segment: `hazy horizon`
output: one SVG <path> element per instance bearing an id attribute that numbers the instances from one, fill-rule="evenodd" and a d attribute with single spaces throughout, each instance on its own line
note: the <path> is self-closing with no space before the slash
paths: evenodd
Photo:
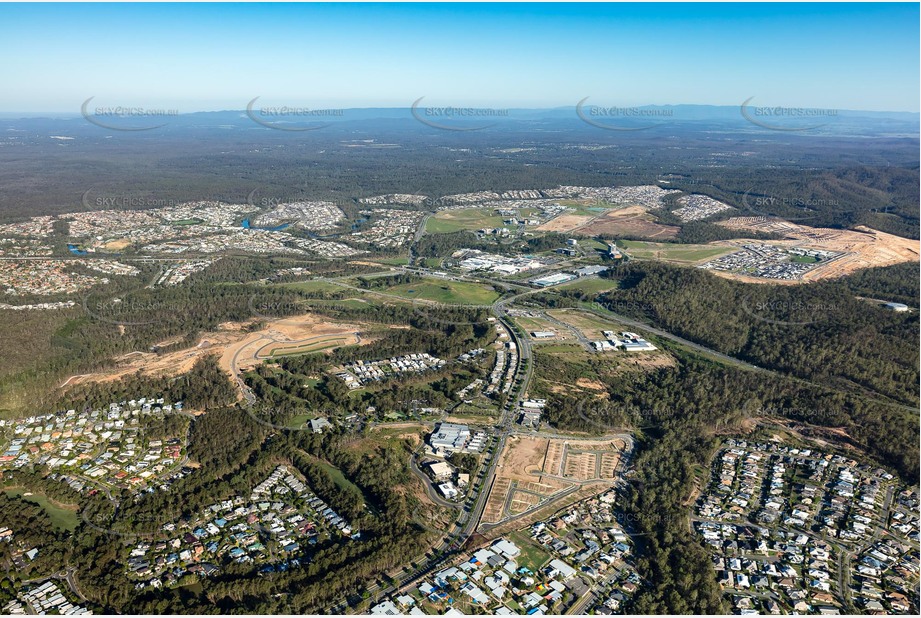
<path id="1" fill-rule="evenodd" d="M 919 113 L 918 4 L 578 4 L 419 4 L 208 4 L 0 5 L 0 17 L 7 27 L 0 48 L 17 61 L 4 67 L 5 96 L 0 97 L 0 113 L 74 113 L 92 95 L 100 105 L 177 109 L 180 113 L 238 110 L 257 95 L 278 105 L 349 109 L 407 107 L 423 95 L 427 105 L 545 109 L 571 106 L 588 96 L 592 104 L 610 106 L 704 105 L 737 106 L 754 95 L 757 105 L 821 109 Z"/>

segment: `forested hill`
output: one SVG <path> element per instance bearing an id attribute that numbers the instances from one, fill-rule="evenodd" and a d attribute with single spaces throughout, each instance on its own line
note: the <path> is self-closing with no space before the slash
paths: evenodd
<path id="1" fill-rule="evenodd" d="M 621 289 L 602 296 L 601 302 L 618 313 L 646 319 L 678 335 L 749 362 L 844 391 L 864 393 L 872 397 L 913 406 L 919 402 L 919 373 L 917 348 L 918 312 L 897 313 L 857 296 L 887 299 L 895 297 L 917 308 L 918 294 L 903 283 L 917 280 L 916 263 L 877 269 L 839 280 L 798 286 L 740 284 L 698 269 L 682 268 L 654 262 L 631 262 L 610 273 L 621 281 Z"/>

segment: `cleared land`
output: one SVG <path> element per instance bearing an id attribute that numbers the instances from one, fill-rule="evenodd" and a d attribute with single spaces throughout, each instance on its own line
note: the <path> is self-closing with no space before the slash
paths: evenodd
<path id="1" fill-rule="evenodd" d="M 595 236 L 600 234 L 637 236 L 668 239 L 675 238 L 680 228 L 676 226 L 666 225 L 656 222 L 654 217 L 648 213 L 646 208 L 639 206 L 628 206 L 628 207 L 608 210 L 597 217 L 581 217 L 581 221 L 573 220 L 573 226 L 564 228 L 560 225 L 558 229 L 545 231 L 569 232 L 575 235 Z M 549 223 L 562 219 L 558 217 Z"/>
<path id="2" fill-rule="evenodd" d="M 577 491 L 585 484 L 608 484 L 614 482 L 616 466 L 625 447 L 621 439 L 599 440 L 588 440 L 511 436 L 508 440 L 499 460 L 496 476 L 485 506 L 482 521 L 487 524 L 499 523 L 508 518 L 520 515 Z"/>
<path id="3" fill-rule="evenodd" d="M 387 294 L 394 295 L 409 299 L 427 300 L 447 304 L 489 305 L 499 298 L 500 294 L 490 287 L 468 282 L 436 279 L 425 279 L 418 282 L 400 285 L 386 289 Z"/>
<path id="4" fill-rule="evenodd" d="M 627 210 L 622 207 L 604 202 L 593 200 L 559 200 L 560 204 L 569 207 L 569 211 L 554 218 L 535 229 L 539 231 L 554 232 L 568 232 L 581 227 L 600 217 L 612 212 Z"/>
<path id="5" fill-rule="evenodd" d="M 595 217 L 591 216 L 570 214 L 562 214 L 535 228 L 537 231 L 552 232 L 567 232 L 575 229 L 591 221 Z"/>
<path id="6" fill-rule="evenodd" d="M 848 230 L 810 227 L 771 217 L 736 217 L 717 223 L 725 227 L 736 230 L 748 230 L 782 234 L 786 240 L 772 241 L 772 244 L 791 247 L 801 247 L 847 253 L 845 255 L 829 261 L 806 273 L 801 280 L 785 282 L 793 284 L 840 277 L 864 268 L 884 266 L 910 261 L 919 261 L 919 241 L 900 237 L 861 226 Z M 742 276 L 718 271 L 712 271 L 719 275 L 751 282 L 777 284 L 777 280 Z M 738 245 L 753 241 L 738 240 L 729 244 Z"/>
<path id="7" fill-rule="evenodd" d="M 330 335 L 321 335 L 298 342 L 287 343 L 269 342 L 254 354 L 258 359 L 272 358 L 317 352 L 347 345 L 355 345 L 360 341 L 357 332 L 346 336 Z"/>
<path id="8" fill-rule="evenodd" d="M 221 358 L 221 366 L 229 371 L 231 367 L 231 361 L 235 362 L 237 368 L 252 367 L 266 357 L 259 354 L 271 355 L 280 351 L 295 349 L 299 347 L 326 345 L 333 341 L 342 341 L 346 344 L 357 344 L 361 341 L 358 333 L 363 329 L 362 325 L 334 322 L 317 315 L 309 313 L 276 320 L 268 323 L 265 328 L 251 333 L 241 341 L 232 342 L 224 348 Z"/>
<path id="9" fill-rule="evenodd" d="M 360 339 L 359 333 L 363 327 L 359 325 L 333 322 L 317 315 L 309 313 L 270 321 L 259 331 L 247 331 L 248 323 L 229 322 L 221 324 L 218 330 L 203 334 L 198 344 L 194 347 L 160 355 L 149 352 L 133 352 L 117 358 L 115 366 L 106 371 L 69 378 L 65 384 L 71 385 L 83 382 L 108 382 L 138 372 L 149 375 L 176 375 L 188 372 L 201 357 L 211 354 L 219 355 L 220 367 L 232 374 L 232 366 L 241 369 L 249 368 L 270 357 L 329 349 L 343 345 L 352 345 L 369 342 Z"/>
<path id="10" fill-rule="evenodd" d="M 575 234 L 593 236 L 601 234 L 612 235 L 638 236 L 652 238 L 673 239 L 681 229 L 677 226 L 667 225 L 656 222 L 652 216 L 646 213 L 639 207 L 634 207 L 641 212 L 629 213 L 625 210 L 612 212 L 600 217 L 589 224 L 571 231 Z"/>
<path id="11" fill-rule="evenodd" d="M 468 209 L 456 209 L 440 211 L 429 219 L 426 224 L 426 231 L 430 233 L 447 233 L 465 230 L 475 230 L 485 228 L 499 228 L 504 227 L 504 217 L 497 215 L 495 208 L 472 208 Z"/>
<path id="12" fill-rule="evenodd" d="M 679 263 L 693 263 L 705 261 L 731 252 L 732 248 L 722 245 L 688 245 L 673 243 L 663 243 L 647 241 L 632 241 L 624 240 L 617 242 L 618 246 L 627 252 L 630 256 L 642 259 L 654 259 Z"/>

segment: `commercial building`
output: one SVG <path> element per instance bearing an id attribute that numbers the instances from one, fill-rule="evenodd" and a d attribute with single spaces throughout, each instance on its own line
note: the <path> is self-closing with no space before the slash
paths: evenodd
<path id="1" fill-rule="evenodd" d="M 454 474 L 454 468 L 448 462 L 432 462 L 429 466 L 431 476 L 434 480 L 439 481 L 450 480 Z"/>
<path id="2" fill-rule="evenodd" d="M 455 424 L 443 422 L 439 424 L 438 428 L 432 434 L 429 441 L 431 446 L 436 449 L 443 449 L 449 451 L 458 451 L 464 449 L 471 434 L 468 425 Z"/>
<path id="3" fill-rule="evenodd" d="M 530 283 L 539 287 L 548 287 L 574 280 L 576 276 L 569 273 L 556 273 L 548 275 L 530 280 Z"/>
<path id="4" fill-rule="evenodd" d="M 578 277 L 583 277 L 588 276 L 597 275 L 604 272 L 608 270 L 608 267 L 597 265 L 592 265 L 579 268 L 574 271 Z"/>

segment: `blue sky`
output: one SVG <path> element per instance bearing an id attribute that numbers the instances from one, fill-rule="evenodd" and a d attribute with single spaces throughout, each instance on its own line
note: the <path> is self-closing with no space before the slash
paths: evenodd
<path id="1" fill-rule="evenodd" d="M 251 98 L 261 95 L 260 104 L 318 107 L 406 107 L 423 95 L 427 105 L 514 107 L 550 107 L 574 104 L 586 96 L 596 105 L 695 104 L 736 105 L 755 95 L 755 104 L 888 111 L 919 111 L 919 8 L 917 4 L 667 4 L 544 4 L 388 5 L 96 4 L 92 5 L 0 4 L 0 112 L 76 112 L 83 100 L 95 95 L 94 105 L 131 105 L 191 111 L 244 108 Z"/>

